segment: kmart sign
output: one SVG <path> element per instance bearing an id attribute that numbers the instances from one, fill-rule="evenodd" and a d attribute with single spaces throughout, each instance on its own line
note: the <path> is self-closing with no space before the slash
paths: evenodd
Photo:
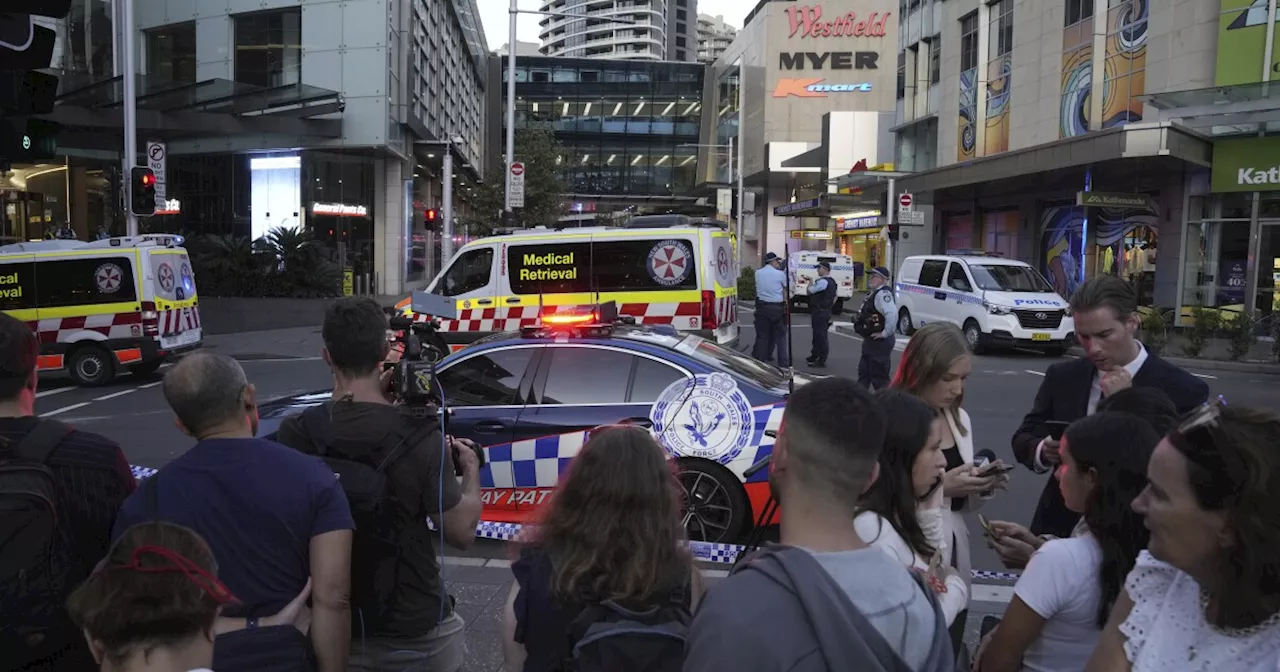
<path id="1" fill-rule="evenodd" d="M 1211 173 L 1211 191 L 1219 192 L 1280 191 L 1280 136 L 1259 138 L 1253 137 L 1222 140 L 1215 143 Z"/>

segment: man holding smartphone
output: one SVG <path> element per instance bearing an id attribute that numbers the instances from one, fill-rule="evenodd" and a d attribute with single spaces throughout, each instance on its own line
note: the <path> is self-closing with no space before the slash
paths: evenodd
<path id="1" fill-rule="evenodd" d="M 1102 399 L 1130 387 L 1156 387 L 1168 392 L 1179 413 L 1185 413 L 1205 402 L 1209 393 L 1208 386 L 1201 380 L 1147 351 L 1136 337 L 1140 322 L 1136 294 L 1129 284 L 1115 276 L 1103 275 L 1085 282 L 1071 297 L 1070 306 L 1074 318 L 1075 336 L 1085 356 L 1049 366 L 1031 409 L 1012 438 L 1013 451 L 1019 462 L 1038 473 L 1049 473 L 1060 464 L 1060 441 L 1065 425 L 1093 413 Z M 1080 516 L 1068 510 L 1063 501 L 1056 474 L 1051 474 L 1042 494 L 1031 524 L 1031 532 L 1062 537 L 1070 536 Z"/>

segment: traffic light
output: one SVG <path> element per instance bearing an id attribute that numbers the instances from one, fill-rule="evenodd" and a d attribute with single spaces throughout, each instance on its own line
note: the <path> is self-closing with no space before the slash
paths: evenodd
<path id="1" fill-rule="evenodd" d="M 152 169 L 144 167 L 133 167 L 131 171 L 130 194 L 131 213 L 138 216 L 152 216 L 156 209 L 156 179 Z"/>
<path id="2" fill-rule="evenodd" d="M 3 4 L 4 13 L 0 15 L 0 63 L 13 70 L 32 70 L 50 67 L 56 39 L 56 34 L 54 30 L 36 24 L 33 17 L 38 16 L 54 19 L 65 18 L 69 11 L 72 0 L 6 0 Z"/>
<path id="3" fill-rule="evenodd" d="M 439 225 L 439 214 L 437 210 L 433 208 L 425 210 L 424 218 L 425 228 L 429 230 L 436 230 Z"/>
<path id="4" fill-rule="evenodd" d="M 899 241 L 900 235 L 900 224 L 891 224 L 887 227 L 888 229 L 888 237 L 890 241 L 895 242 Z"/>

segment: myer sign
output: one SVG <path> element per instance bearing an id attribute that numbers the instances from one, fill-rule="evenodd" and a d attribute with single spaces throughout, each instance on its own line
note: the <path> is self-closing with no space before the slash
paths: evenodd
<path id="1" fill-rule="evenodd" d="M 1214 143 L 1213 161 L 1211 171 L 1211 191 L 1216 192 L 1280 191 L 1280 137 L 1254 137 L 1218 141 Z"/>

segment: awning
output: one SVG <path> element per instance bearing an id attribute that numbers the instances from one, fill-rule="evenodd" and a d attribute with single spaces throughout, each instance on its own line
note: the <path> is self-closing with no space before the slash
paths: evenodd
<path id="1" fill-rule="evenodd" d="M 896 186 L 900 191 L 923 193 L 1036 175 L 1066 168 L 1081 167 L 1111 161 L 1155 157 L 1166 157 L 1205 167 L 1212 163 L 1212 143 L 1208 138 L 1179 124 L 1167 122 L 1130 124 L 1027 148 L 911 174 L 898 180 Z"/>
<path id="2" fill-rule="evenodd" d="M 1177 121 L 1202 133 L 1215 136 L 1258 132 L 1268 126 L 1280 127 L 1280 82 L 1259 82 L 1241 85 L 1204 88 L 1135 96 L 1146 105 L 1158 111 L 1157 120 L 1162 121 Z"/>
<path id="3" fill-rule="evenodd" d="M 186 138 L 250 134 L 269 134 L 329 138 L 341 138 L 341 119 L 315 119 L 321 116 L 341 114 L 346 104 L 339 92 L 301 84 L 267 88 L 215 78 L 192 83 L 178 83 L 147 75 L 138 75 L 136 79 L 137 128 L 140 133 L 163 140 Z M 97 80 L 84 75 L 60 74 L 57 102 L 53 112 L 42 117 L 63 126 L 59 144 L 87 149 L 118 149 L 118 137 L 100 132 L 104 129 L 117 129 L 123 126 L 123 76 Z"/>
<path id="4" fill-rule="evenodd" d="M 838 217 L 877 209 L 881 206 L 877 200 L 868 200 L 851 194 L 823 193 L 813 198 L 776 206 L 773 210 L 774 216 L 797 217 L 812 217 L 825 218 Z"/>

